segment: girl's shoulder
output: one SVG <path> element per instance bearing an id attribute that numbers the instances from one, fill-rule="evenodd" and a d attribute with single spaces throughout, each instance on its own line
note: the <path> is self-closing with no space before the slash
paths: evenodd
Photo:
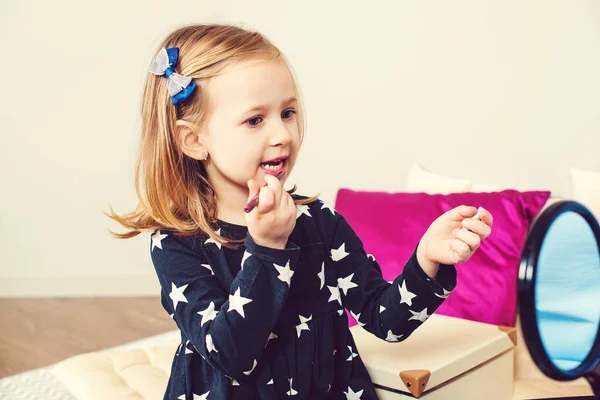
<path id="1" fill-rule="evenodd" d="M 295 201 L 297 210 L 296 220 L 296 224 L 299 230 L 310 233 L 310 236 L 318 237 L 324 242 L 328 242 L 331 237 L 334 233 L 337 226 L 340 220 L 341 216 L 332 205 L 328 204 L 320 198 L 315 196 L 311 197 L 295 193 L 291 195 Z"/>
<path id="2" fill-rule="evenodd" d="M 195 249 L 202 238 L 206 238 L 208 236 L 203 234 L 189 233 L 182 232 L 175 229 L 162 227 L 154 230 L 150 235 L 150 239 L 152 247 L 152 251 L 158 244 L 162 250 L 163 248 L 163 241 L 169 244 L 168 248 L 175 248 L 179 249 L 184 248 Z"/>
<path id="3" fill-rule="evenodd" d="M 319 197 L 317 196 L 309 196 L 302 194 L 294 192 L 295 193 L 290 193 L 290 194 L 294 200 L 305 202 L 316 202 L 320 201 Z"/>
<path id="4" fill-rule="evenodd" d="M 325 203 L 322 199 L 317 196 L 312 196 L 312 197 L 301 194 L 295 193 L 291 195 L 294 201 L 299 212 L 307 212 L 304 210 L 310 210 L 311 214 L 316 213 L 315 217 L 318 216 L 320 210 L 325 207 Z"/>

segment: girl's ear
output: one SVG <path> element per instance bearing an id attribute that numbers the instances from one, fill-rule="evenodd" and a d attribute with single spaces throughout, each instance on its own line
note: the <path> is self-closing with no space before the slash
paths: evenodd
<path id="1" fill-rule="evenodd" d="M 206 160 L 208 155 L 208 150 L 201 137 L 202 136 L 198 129 L 188 122 L 181 120 L 176 121 L 177 138 L 184 154 L 196 160 Z"/>

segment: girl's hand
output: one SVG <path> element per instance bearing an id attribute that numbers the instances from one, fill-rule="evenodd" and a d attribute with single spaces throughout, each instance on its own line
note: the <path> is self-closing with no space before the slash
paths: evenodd
<path id="1" fill-rule="evenodd" d="M 287 244 L 288 238 L 295 226 L 296 222 L 296 208 L 292 196 L 284 190 L 279 179 L 270 175 L 265 175 L 266 186 L 261 187 L 253 180 L 248 181 L 249 193 L 248 202 L 258 193 L 259 197 L 258 205 L 250 212 L 245 214 L 249 232 L 254 241 L 259 245 L 272 248 L 280 249 L 284 249 Z"/>
<path id="2" fill-rule="evenodd" d="M 417 248 L 417 260 L 426 273 L 431 277 L 435 277 L 440 264 L 458 264 L 467 261 L 479 247 L 482 240 L 486 239 L 491 233 L 491 228 L 493 224 L 493 217 L 487 210 L 481 209 L 480 220 L 469 219 L 477 212 L 477 207 L 465 206 L 459 206 L 443 214 L 432 223 L 422 238 Z"/>

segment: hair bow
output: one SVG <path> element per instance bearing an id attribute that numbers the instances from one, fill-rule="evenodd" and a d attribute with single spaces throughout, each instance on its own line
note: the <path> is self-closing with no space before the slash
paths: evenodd
<path id="1" fill-rule="evenodd" d="M 179 49 L 177 47 L 166 49 L 163 47 L 159 52 L 157 56 L 152 62 L 150 68 L 150 72 L 156 75 L 165 75 L 167 78 L 167 88 L 173 104 L 177 104 L 187 99 L 193 92 L 196 88 L 196 84 L 192 80 L 192 78 L 177 74 L 173 68 L 176 64 L 178 59 Z"/>

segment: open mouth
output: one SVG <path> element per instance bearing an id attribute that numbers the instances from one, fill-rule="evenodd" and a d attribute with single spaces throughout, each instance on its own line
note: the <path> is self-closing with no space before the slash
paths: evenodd
<path id="1" fill-rule="evenodd" d="M 278 158 L 270 160 L 266 162 L 260 164 L 261 168 L 265 173 L 276 176 L 281 172 L 285 172 L 285 167 L 287 163 L 287 157 L 278 157 Z"/>

